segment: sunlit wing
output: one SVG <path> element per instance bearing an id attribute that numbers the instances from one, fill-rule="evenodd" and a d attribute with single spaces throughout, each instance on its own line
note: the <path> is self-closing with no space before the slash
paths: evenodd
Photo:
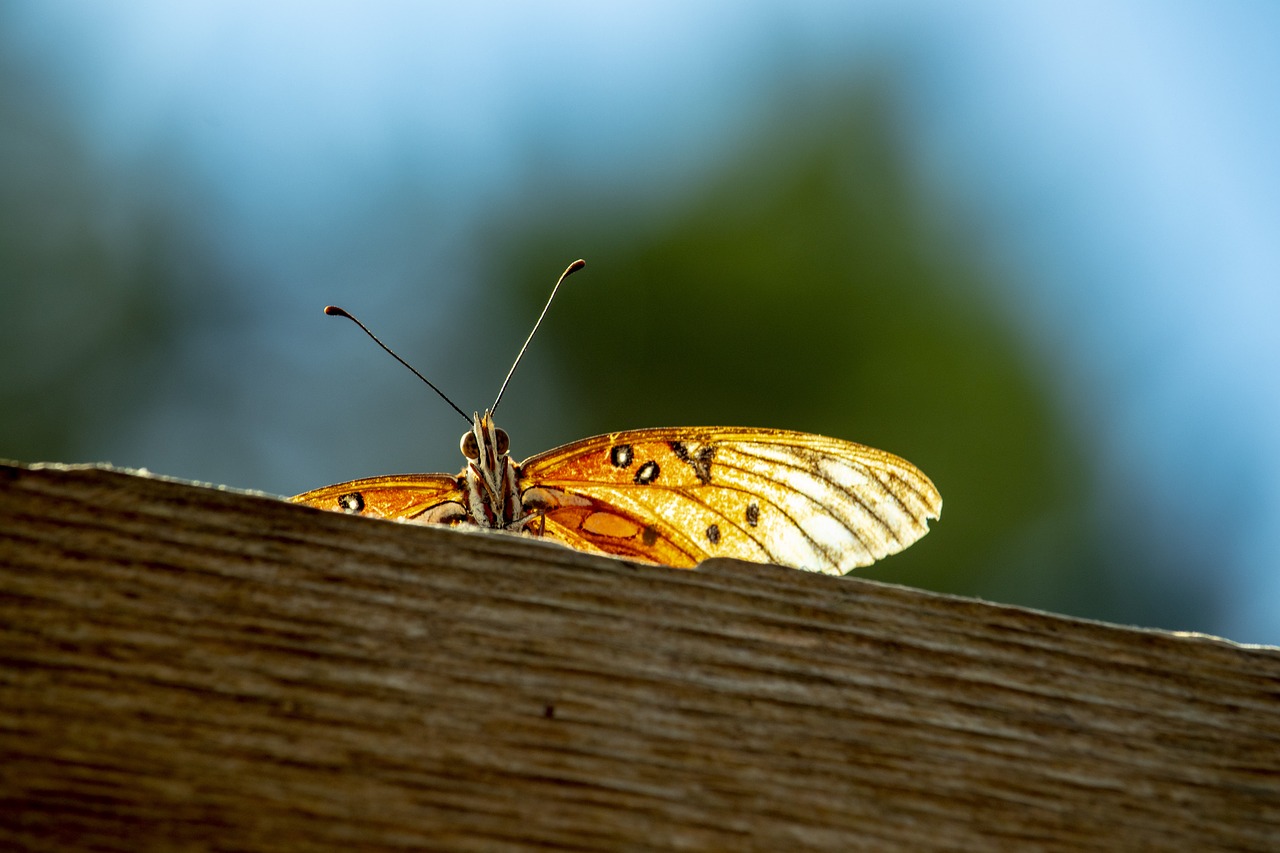
<path id="1" fill-rule="evenodd" d="M 685 568 L 696 566 L 702 557 L 696 549 L 691 548 L 650 516 L 638 515 L 601 500 L 554 490 L 543 490 L 557 505 L 543 513 L 542 523 L 535 522 L 531 528 L 544 537 L 581 551 L 592 552 Z"/>
<path id="2" fill-rule="evenodd" d="M 379 518 L 400 519 L 408 521 L 449 523 L 465 515 L 464 492 L 456 477 L 440 474 L 408 474 L 371 477 L 325 487 L 295 496 L 290 501 L 328 510 L 343 511 Z"/>
<path id="3" fill-rule="evenodd" d="M 940 517 L 941 497 L 931 481 L 912 464 L 892 454 L 855 443 L 798 432 L 746 428 L 692 427 L 625 431 L 581 440 L 532 457 L 520 465 L 527 503 L 545 508 L 545 536 L 577 548 L 689 567 L 708 557 L 730 557 L 840 574 L 902 550 L 928 532 L 928 520 Z"/>

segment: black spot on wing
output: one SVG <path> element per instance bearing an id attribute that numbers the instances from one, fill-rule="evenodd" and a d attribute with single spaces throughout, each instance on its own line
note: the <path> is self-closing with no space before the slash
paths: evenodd
<path id="1" fill-rule="evenodd" d="M 348 512 L 359 513 L 363 511 L 365 507 L 365 502 L 360 492 L 351 492 L 339 496 L 338 500 L 338 504 L 340 508 Z"/>
<path id="2" fill-rule="evenodd" d="M 760 512 L 759 503 L 753 502 L 747 506 L 745 513 L 745 519 L 747 524 L 752 527 L 758 526 Z"/>
<path id="3" fill-rule="evenodd" d="M 615 467 L 624 469 L 630 466 L 633 460 L 633 450 L 631 444 L 620 444 L 612 447 L 610 451 L 610 461 Z"/>
<path id="4" fill-rule="evenodd" d="M 691 447 L 680 441 L 669 441 L 668 445 L 676 456 L 683 462 L 691 466 L 700 483 L 707 485 L 712 481 L 711 464 L 715 454 L 715 447 L 711 445 L 703 445 L 695 444 Z"/>
<path id="5" fill-rule="evenodd" d="M 656 461 L 650 460 L 641 465 L 634 478 L 635 483 L 641 485 L 647 485 L 656 481 L 660 474 L 660 468 Z"/>
<path id="6" fill-rule="evenodd" d="M 720 525 L 714 523 L 707 527 L 706 534 L 708 541 L 713 545 L 718 545 L 721 536 L 719 526 Z"/>

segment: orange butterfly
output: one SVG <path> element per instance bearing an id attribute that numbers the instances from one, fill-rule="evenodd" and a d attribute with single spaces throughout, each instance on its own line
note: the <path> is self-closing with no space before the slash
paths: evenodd
<path id="1" fill-rule="evenodd" d="M 638 429 L 582 439 L 516 463 L 509 457 L 509 438 L 491 418 L 522 355 L 523 347 L 490 410 L 471 416 L 472 427 L 460 440 L 466 465 L 458 475 L 412 474 L 372 477 L 329 486 L 295 496 L 292 501 L 324 509 L 420 523 L 465 524 L 542 536 L 577 549 L 680 567 L 693 567 L 707 557 L 729 557 L 839 574 L 904 549 L 928 532 L 928 519 L 939 519 L 942 501 L 932 482 L 912 464 L 887 452 L 851 442 L 799 432 L 761 428 L 701 427 Z M 525 345 L 526 349 L 564 278 L 586 265 L 580 259 L 564 271 Z M 349 313 L 329 305 L 325 313 L 349 317 L 402 364 L 409 366 Z M 466 417 L 441 391 L 414 370 L 417 375 Z"/>

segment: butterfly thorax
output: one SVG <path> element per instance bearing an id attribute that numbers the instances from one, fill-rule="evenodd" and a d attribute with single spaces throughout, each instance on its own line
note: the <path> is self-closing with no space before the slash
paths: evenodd
<path id="1" fill-rule="evenodd" d="M 496 427 L 487 409 L 484 414 L 473 414 L 473 427 L 461 438 L 461 451 L 468 461 L 463 473 L 466 482 L 467 510 L 471 521 L 480 526 L 503 529 L 520 529 L 524 516 L 518 491 L 516 466 L 509 456 L 509 441 L 506 431 Z"/>

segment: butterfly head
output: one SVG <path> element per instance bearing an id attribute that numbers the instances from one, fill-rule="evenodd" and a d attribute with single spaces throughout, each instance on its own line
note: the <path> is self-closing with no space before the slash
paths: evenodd
<path id="1" fill-rule="evenodd" d="M 463 434 L 460 444 L 461 451 L 465 457 L 483 469 L 493 469 L 499 467 L 498 463 L 507 456 L 509 449 L 509 438 L 506 432 L 495 425 L 487 409 L 483 415 L 477 413 L 473 414 L 473 425 L 471 430 Z"/>
<path id="2" fill-rule="evenodd" d="M 508 469 L 512 467 L 509 458 L 509 438 L 506 432 L 495 425 L 490 413 L 487 409 L 484 414 L 474 413 L 472 430 L 463 434 L 460 445 L 464 457 L 468 460 L 467 477 L 472 492 L 473 504 L 477 501 L 489 507 L 493 517 L 501 519 L 506 517 L 512 485 L 512 478 Z"/>

